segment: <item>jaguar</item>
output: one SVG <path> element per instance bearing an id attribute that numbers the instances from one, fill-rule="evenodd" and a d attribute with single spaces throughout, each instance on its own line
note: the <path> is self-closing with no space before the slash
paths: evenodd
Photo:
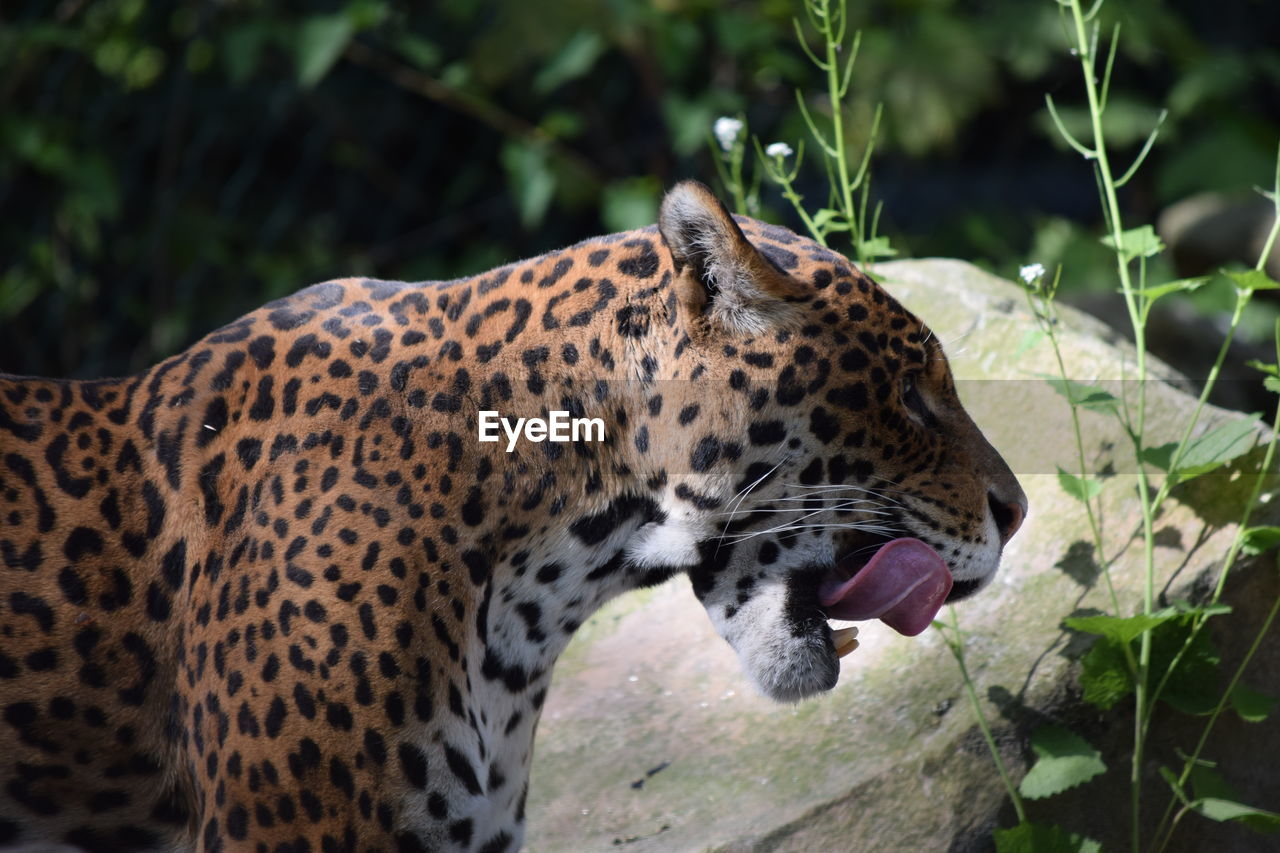
<path id="1" fill-rule="evenodd" d="M 731 214 L 704 185 L 684 181 L 664 195 L 657 225 L 594 239 L 470 278 L 418 284 L 351 278 L 313 285 L 234 321 L 151 369 L 124 379 L 82 381 L 0 376 L 0 846 L 55 845 L 90 851 L 513 851 L 521 847 L 534 734 L 557 656 L 589 614 L 615 595 L 684 574 L 717 631 L 737 652 L 747 677 L 767 696 L 789 703 L 834 687 L 857 630 L 830 622 L 880 619 L 904 634 L 920 633 L 943 603 L 967 597 L 989 582 L 1028 505 L 1016 479 L 961 406 L 943 349 L 927 327 L 846 258 L 783 228 Z M 478 441 L 478 412 L 533 418 L 559 412 L 601 421 L 604 432 L 572 441 Z"/>

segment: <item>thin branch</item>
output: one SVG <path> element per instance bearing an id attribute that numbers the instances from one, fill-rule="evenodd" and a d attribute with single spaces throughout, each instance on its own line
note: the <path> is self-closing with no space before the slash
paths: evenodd
<path id="1" fill-rule="evenodd" d="M 808 45 L 806 40 L 800 22 L 796 17 L 792 19 L 798 43 L 804 52 L 813 64 L 825 71 L 827 67 L 824 61 L 819 59 Z"/>
<path id="2" fill-rule="evenodd" d="M 812 117 L 804 100 L 802 93 L 797 89 L 796 92 L 796 98 L 804 120 L 808 128 L 822 149 L 826 152 L 833 158 L 838 157 L 839 153 L 826 139 L 818 129 L 816 123 Z"/>
<path id="3" fill-rule="evenodd" d="M 882 116 L 883 103 L 879 103 L 876 108 L 867 141 L 859 168 L 851 184 L 852 189 L 858 188 L 866 176 L 870 160 L 877 138 Z"/>
<path id="4" fill-rule="evenodd" d="M 861 30 L 856 32 L 851 46 L 849 55 L 838 91 L 841 98 L 846 95 L 851 82 L 852 72 L 860 49 L 861 35 Z"/>
<path id="5" fill-rule="evenodd" d="M 1121 24 L 1117 22 L 1114 27 L 1103 77 L 1099 102 L 1100 108 L 1105 111 L 1109 95 L 1109 87 L 1112 75 L 1113 65 L 1117 50 Z"/>
<path id="6" fill-rule="evenodd" d="M 1095 159 L 1097 155 L 1095 151 L 1078 142 L 1066 128 L 1058 114 L 1051 96 L 1046 93 L 1045 99 L 1050 115 L 1060 134 L 1066 142 L 1086 159 Z"/>
<path id="7" fill-rule="evenodd" d="M 344 51 L 345 58 L 357 64 L 373 69 L 401 88 L 464 114 L 501 134 L 544 146 L 579 171 L 585 179 L 594 184 L 603 183 L 603 177 L 594 163 L 572 149 L 565 146 L 541 128 L 473 94 L 462 91 L 410 67 L 357 41 L 352 41 Z"/>
<path id="8" fill-rule="evenodd" d="M 1168 114 L 1168 109 L 1163 109 L 1160 114 L 1155 125 L 1138 156 L 1129 168 L 1115 183 L 1116 188 L 1123 187 L 1134 175 L 1149 153 Z"/>

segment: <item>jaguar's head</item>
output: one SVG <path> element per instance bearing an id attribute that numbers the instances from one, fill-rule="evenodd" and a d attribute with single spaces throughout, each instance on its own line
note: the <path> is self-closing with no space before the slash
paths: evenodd
<path id="1" fill-rule="evenodd" d="M 1015 477 L 963 409 L 940 343 L 923 324 L 847 259 L 785 229 L 730 215 L 705 186 L 691 182 L 678 185 L 663 199 L 659 227 L 674 267 L 674 299 L 681 351 L 669 379 L 692 404 L 665 406 L 658 448 L 670 463 L 667 501 L 683 529 L 699 531 L 692 585 L 720 634 L 736 649 L 747 672 L 764 693 L 778 700 L 795 700 L 834 686 L 841 656 L 856 645 L 847 631 L 834 632 L 827 621 L 880 619 L 906 635 L 925 631 L 941 604 L 970 596 L 991 581 L 1005 545 L 1026 516 L 1027 501 Z M 688 424 L 681 419 L 695 403 L 702 413 Z M 643 547 L 632 558 L 644 562 Z"/>

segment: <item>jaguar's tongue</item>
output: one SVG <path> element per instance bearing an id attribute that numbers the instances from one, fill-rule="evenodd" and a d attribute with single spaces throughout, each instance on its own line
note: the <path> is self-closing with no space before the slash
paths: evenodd
<path id="1" fill-rule="evenodd" d="M 899 538 L 886 543 L 869 561 L 848 580 L 841 583 L 828 582 L 819 589 L 819 599 L 829 619 L 856 621 L 878 618 L 893 629 L 906 636 L 914 636 L 927 629 L 952 588 L 952 577 L 944 561 L 930 546 L 915 538 Z"/>

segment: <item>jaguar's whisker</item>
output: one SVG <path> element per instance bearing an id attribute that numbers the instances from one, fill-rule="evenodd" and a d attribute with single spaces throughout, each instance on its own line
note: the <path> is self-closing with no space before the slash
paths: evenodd
<path id="1" fill-rule="evenodd" d="M 752 491 L 761 483 L 769 477 L 790 458 L 792 454 L 787 454 L 771 468 L 742 490 L 738 494 L 732 508 L 729 512 L 717 544 L 717 554 L 719 550 L 719 542 L 723 540 L 728 528 L 732 523 L 734 516 L 741 507 L 743 502 Z"/>
<path id="2" fill-rule="evenodd" d="M 898 527 L 881 524 L 859 524 L 819 523 L 809 524 L 791 523 L 764 530 L 741 534 L 731 540 L 734 544 L 757 536 L 769 534 L 776 534 L 780 537 L 790 534 L 798 534 L 809 530 L 828 529 L 842 529 L 862 533 L 869 533 L 877 535 L 888 535 L 898 532 Z M 730 537 L 725 537 L 726 541 L 730 541 Z"/>
<path id="3" fill-rule="evenodd" d="M 857 504 L 840 504 L 816 509 L 804 508 L 767 508 L 740 510 L 733 513 L 716 513 L 716 515 L 780 514 L 789 513 L 808 513 L 812 515 L 825 511 L 840 511 L 856 509 L 861 512 L 876 515 L 895 515 L 894 510 L 881 508 L 865 508 Z"/>
<path id="4" fill-rule="evenodd" d="M 808 491 L 830 492 L 835 491 L 855 491 L 873 495 L 885 500 L 894 500 L 885 496 L 885 492 L 907 495 L 911 493 L 897 489 L 870 489 L 862 487 L 842 484 L 814 485 L 785 484 L 790 488 Z"/>

